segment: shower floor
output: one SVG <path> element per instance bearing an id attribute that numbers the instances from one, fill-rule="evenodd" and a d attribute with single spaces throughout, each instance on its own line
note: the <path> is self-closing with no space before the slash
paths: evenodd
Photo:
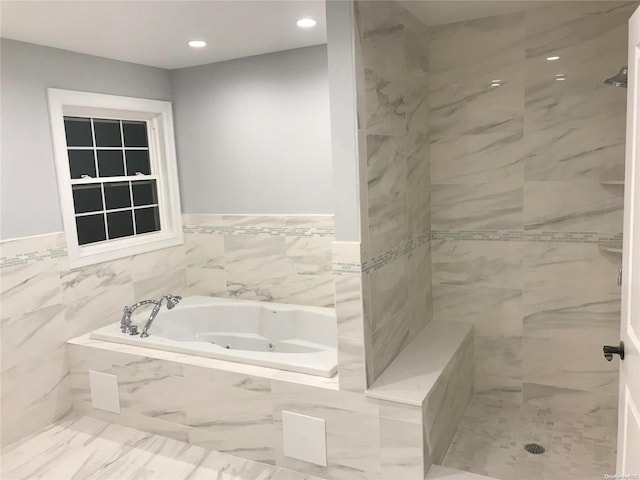
<path id="1" fill-rule="evenodd" d="M 444 466 L 489 476 L 502 480 L 531 480 L 602 479 L 604 474 L 615 474 L 617 427 L 617 420 L 609 418 L 576 414 L 569 412 L 557 412 L 526 405 L 520 405 L 504 401 L 476 396 L 472 401 L 457 431 L 443 463 Z M 536 443 L 545 447 L 545 453 L 537 455 L 529 453 L 523 449 L 526 443 Z"/>

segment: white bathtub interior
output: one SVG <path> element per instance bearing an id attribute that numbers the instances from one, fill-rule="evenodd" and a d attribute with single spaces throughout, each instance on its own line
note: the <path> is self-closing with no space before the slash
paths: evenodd
<path id="1" fill-rule="evenodd" d="M 149 337 L 143 338 L 122 333 L 118 322 L 92 332 L 91 338 L 99 340 L 249 364 L 326 377 L 332 377 L 337 371 L 337 327 L 334 309 L 199 296 L 184 298 L 181 303 L 170 311 L 163 308 L 154 321 L 149 331 Z M 133 323 L 143 326 L 150 312 L 145 310 L 136 313 L 132 318 Z"/>

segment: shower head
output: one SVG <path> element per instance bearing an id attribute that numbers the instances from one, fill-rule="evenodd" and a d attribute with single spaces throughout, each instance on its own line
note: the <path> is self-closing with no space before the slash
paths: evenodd
<path id="1" fill-rule="evenodd" d="M 182 299 L 182 297 L 180 296 L 176 296 L 168 294 L 163 296 L 166 298 L 167 302 L 167 309 L 170 310 L 174 308 L 175 306 L 179 304 Z"/>
<path id="2" fill-rule="evenodd" d="M 605 84 L 612 85 L 618 87 L 622 87 L 627 88 L 627 73 L 628 69 L 626 65 L 620 69 L 620 70 L 615 76 L 608 78 L 604 81 Z"/>

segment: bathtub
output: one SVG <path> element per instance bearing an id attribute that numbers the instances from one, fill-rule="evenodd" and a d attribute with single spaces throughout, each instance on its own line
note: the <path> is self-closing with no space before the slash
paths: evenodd
<path id="1" fill-rule="evenodd" d="M 147 338 L 125 334 L 120 331 L 120 321 L 92 332 L 90 338 L 99 340 L 249 364 L 326 377 L 332 377 L 337 372 L 337 327 L 334 309 L 198 296 L 185 297 L 173 310 L 167 310 L 164 306 L 154 321 Z M 132 318 L 133 323 L 143 325 L 150 312 L 150 307 L 142 307 Z"/>

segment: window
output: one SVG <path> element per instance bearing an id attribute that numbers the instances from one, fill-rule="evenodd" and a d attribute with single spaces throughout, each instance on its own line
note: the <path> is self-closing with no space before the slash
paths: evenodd
<path id="1" fill-rule="evenodd" d="M 147 128 L 147 122 L 65 116 L 64 123 L 78 244 L 83 245 L 119 238 L 140 235 L 161 230 L 157 190 L 158 175 L 152 175 Z"/>
<path id="2" fill-rule="evenodd" d="M 182 243 L 179 197 L 171 109 L 171 104 L 167 102 L 53 89 L 49 89 L 48 94 L 59 192 L 71 266 L 86 265 L 171 246 Z"/>

